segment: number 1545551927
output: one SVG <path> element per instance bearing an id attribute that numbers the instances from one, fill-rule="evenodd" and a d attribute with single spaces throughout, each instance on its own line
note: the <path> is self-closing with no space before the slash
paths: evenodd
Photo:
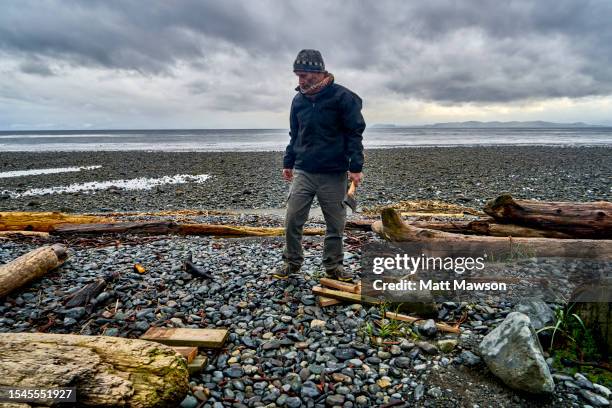
<path id="1" fill-rule="evenodd" d="M 0 388 L 0 402 L 33 402 L 46 401 L 69 402 L 76 402 L 76 387 L 54 388 L 17 387 L 8 387 L 4 386 Z"/>

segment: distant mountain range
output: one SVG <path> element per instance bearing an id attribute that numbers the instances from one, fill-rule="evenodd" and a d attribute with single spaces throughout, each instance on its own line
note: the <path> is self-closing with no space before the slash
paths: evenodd
<path id="1" fill-rule="evenodd" d="M 594 125 L 581 122 L 567 123 L 559 123 L 540 121 L 511 121 L 507 122 L 493 121 L 489 122 L 471 121 L 464 122 L 450 122 L 416 126 L 401 126 L 393 124 L 374 124 L 372 128 L 385 128 L 408 127 L 431 128 L 567 128 L 600 127 L 604 127 L 601 125 Z"/>

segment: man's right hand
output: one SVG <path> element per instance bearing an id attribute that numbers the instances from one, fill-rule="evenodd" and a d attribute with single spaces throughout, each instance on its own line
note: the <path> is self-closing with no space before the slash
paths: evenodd
<path id="1" fill-rule="evenodd" d="M 283 178 L 287 181 L 292 181 L 293 177 L 293 169 L 290 169 L 287 168 L 283 169 Z"/>

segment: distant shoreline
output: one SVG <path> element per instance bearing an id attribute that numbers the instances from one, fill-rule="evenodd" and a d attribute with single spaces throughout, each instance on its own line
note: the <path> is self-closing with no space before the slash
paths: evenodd
<path id="1" fill-rule="evenodd" d="M 229 147 L 217 150 L 211 149 L 194 149 L 176 150 L 159 148 L 159 149 L 144 148 L 140 149 L 129 149 L 119 148 L 115 149 L 79 150 L 68 150 L 64 149 L 50 150 L 34 150 L 25 148 L 21 150 L 2 150 L 0 145 L 0 153 L 94 153 L 98 152 L 103 153 L 119 153 L 123 152 L 142 153 L 219 153 L 219 154 L 236 152 L 245 153 L 280 153 L 284 152 L 284 148 L 265 150 L 256 150 L 242 149 L 238 147 Z M 612 147 L 612 143 L 606 143 L 576 144 L 572 143 L 564 144 L 550 144 L 526 143 L 524 144 L 481 144 L 415 145 L 375 146 L 371 147 L 365 146 L 364 151 L 392 150 L 411 149 L 427 149 L 432 148 L 436 149 L 459 148 L 513 147 L 532 147 L 577 148 Z"/>
<path id="2" fill-rule="evenodd" d="M 428 129 L 432 128 L 449 129 L 564 129 L 612 129 L 612 124 L 608 125 L 598 124 L 589 124 L 580 122 L 572 123 L 561 123 L 538 121 L 525 122 L 515 121 L 504 122 L 494 121 L 487 122 L 473 121 L 465 122 L 446 122 L 430 124 L 411 125 L 403 124 L 383 124 L 377 123 L 367 126 L 368 129 Z M 173 132 L 212 131 L 288 131 L 288 128 L 134 128 L 130 129 L 126 128 L 114 128 L 100 129 L 85 128 L 83 129 L 0 129 L 0 135 L 9 134 L 27 134 L 48 133 L 67 134 L 72 133 L 93 134 L 109 132 L 118 132 L 135 133 L 156 131 Z"/>
<path id="3" fill-rule="evenodd" d="M 0 132 L 0 151 L 47 151 L 51 152 L 66 151 L 154 151 L 177 152 L 231 152 L 235 151 L 252 152 L 262 151 L 273 152 L 284 151 L 289 141 L 289 132 L 285 129 L 256 130 L 252 129 L 226 129 L 222 130 L 137 130 L 122 131 L 106 130 L 35 132 Z M 612 128 L 584 128 L 392 128 L 367 128 L 364 134 L 363 144 L 366 149 L 379 149 L 464 146 L 469 147 L 498 146 L 605 146 L 612 145 Z"/>

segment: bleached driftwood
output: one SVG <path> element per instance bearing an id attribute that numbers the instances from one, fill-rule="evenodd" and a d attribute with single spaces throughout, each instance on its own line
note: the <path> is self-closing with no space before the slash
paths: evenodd
<path id="1" fill-rule="evenodd" d="M 42 247 L 32 251 L 4 265 L 0 265 L 0 298 L 4 297 L 14 290 L 40 277 L 61 265 L 68 258 L 67 249 L 64 245 L 58 244 L 53 244 L 55 245 Z"/>
<path id="2" fill-rule="evenodd" d="M 148 341 L 113 337 L 33 333 L 0 333 L 0 386 L 47 388 L 76 387 L 78 391 L 78 405 L 101 406 L 152 407 L 178 406 L 188 389 L 188 373 L 185 359 L 170 347 Z"/>

